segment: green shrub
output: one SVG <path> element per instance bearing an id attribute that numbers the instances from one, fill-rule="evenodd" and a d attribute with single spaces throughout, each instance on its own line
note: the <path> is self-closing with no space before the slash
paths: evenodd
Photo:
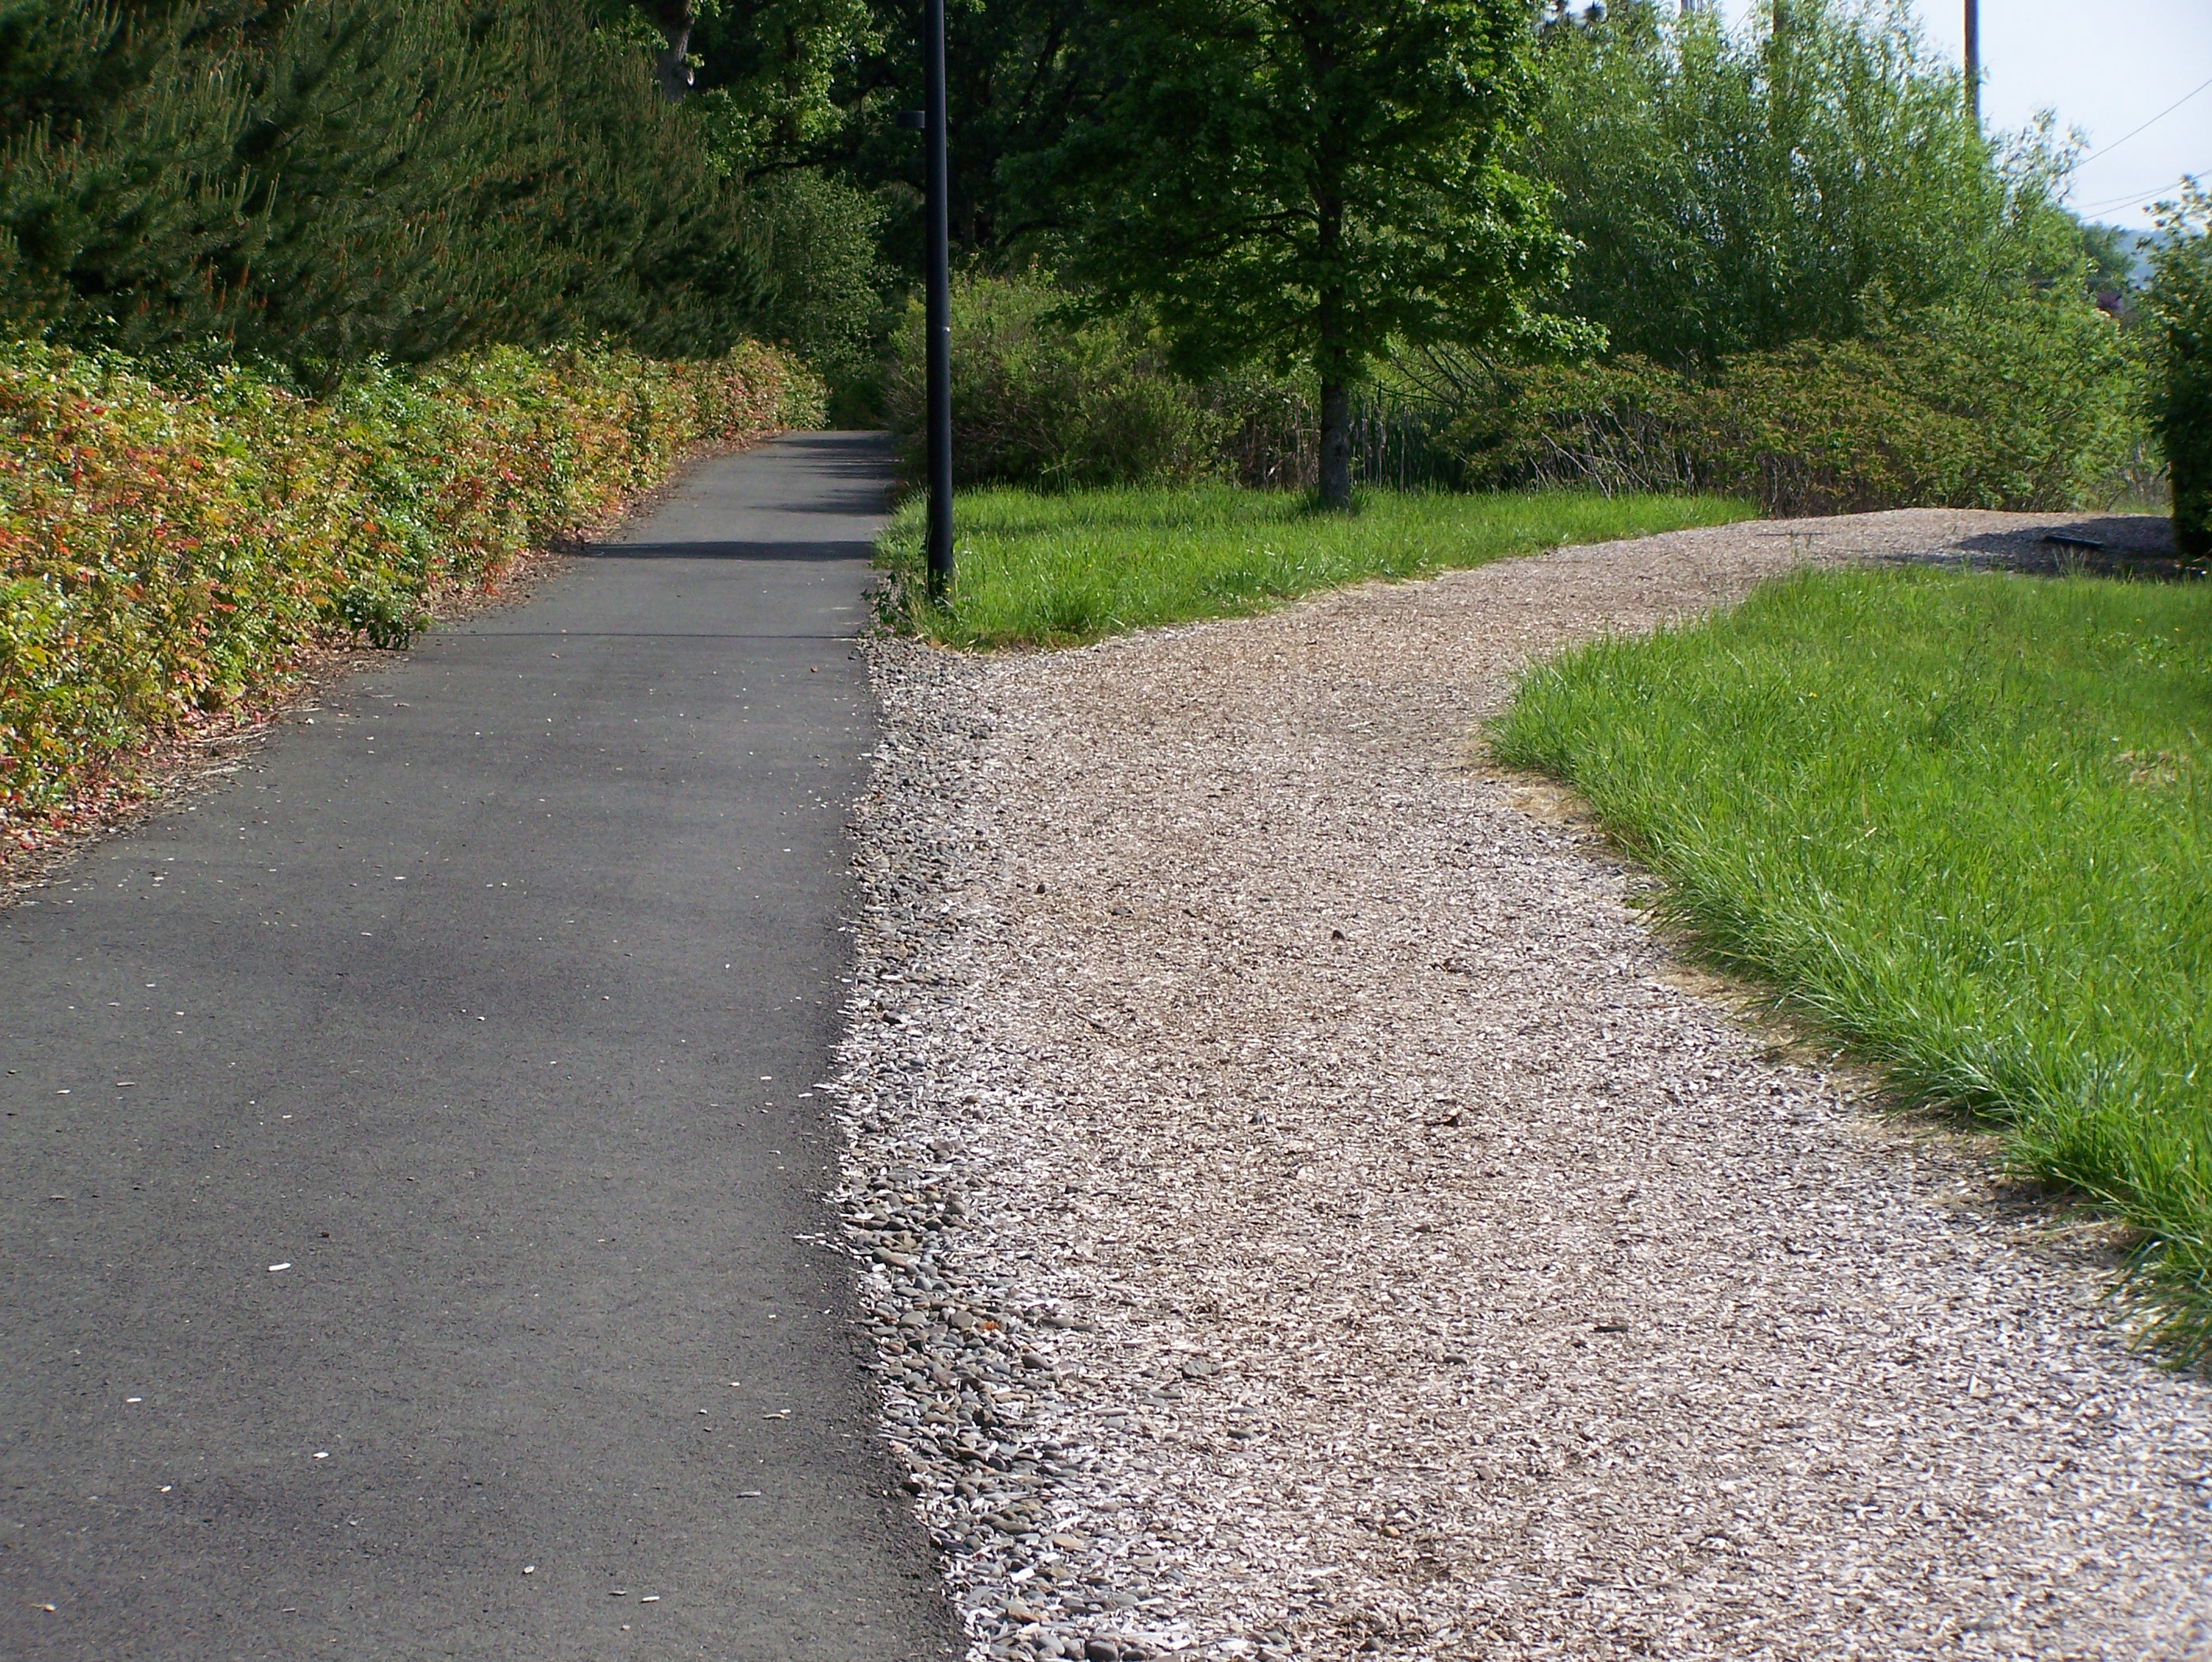
<path id="1" fill-rule="evenodd" d="M 759 289 L 745 313 L 749 332 L 792 350 L 836 387 L 865 380 L 875 373 L 878 340 L 873 331 L 884 275 L 876 245 L 884 210 L 875 198 L 808 168 L 769 173 L 745 187 L 745 236 L 750 264 L 761 276 Z"/>
<path id="2" fill-rule="evenodd" d="M 666 475 L 687 447 L 819 418 L 820 386 L 784 355 L 755 348 L 702 363 L 655 362 L 625 352 L 490 350 L 425 370 L 363 369 L 323 401 L 303 398 L 260 373 L 221 370 L 186 393 L 159 387 L 125 362 L 36 346 L 0 347 L 0 825 L 52 808 L 117 754 L 174 725 L 282 682 L 309 645 L 335 634 L 404 645 L 441 587 L 489 583 L 522 551 L 578 527 Z"/>
<path id="3" fill-rule="evenodd" d="M 1748 497 L 1771 515 L 1814 515 L 1918 505 L 2044 510 L 2106 503 L 2125 494 L 2138 428 L 2133 413 L 2140 376 L 2114 323 L 2087 304 L 2063 294 L 1935 310 L 1852 341 L 1802 342 L 1778 351 L 1732 357 L 1711 377 L 1684 374 L 1626 355 L 1601 363 L 1463 375 L 1453 393 L 1462 416 L 1454 433 L 1474 482 L 1495 487 L 1571 484 L 1615 491 L 1684 489 Z"/>
<path id="4" fill-rule="evenodd" d="M 2212 197 L 2191 180 L 2181 202 L 2161 214 L 2166 239 L 2153 255 L 2153 280 L 2148 302 L 2157 337 L 2150 402 L 2171 471 L 2174 538 L 2183 556 L 2198 561 L 2212 556 Z"/>
<path id="5" fill-rule="evenodd" d="M 1189 482 L 1219 471 L 1225 422 L 1206 405 L 1197 388 L 1167 371 L 1163 349 L 1139 319 L 1126 318 L 1071 325 L 1055 316 L 1066 296 L 1039 275 L 999 276 L 969 272 L 956 280 L 951 300 L 955 480 L 963 484 L 988 482 L 1058 488 L 1116 483 L 1162 484 Z M 918 300 L 909 306 L 896 332 L 885 394 L 888 420 L 907 442 L 909 475 L 920 476 L 926 390 L 924 308 Z"/>

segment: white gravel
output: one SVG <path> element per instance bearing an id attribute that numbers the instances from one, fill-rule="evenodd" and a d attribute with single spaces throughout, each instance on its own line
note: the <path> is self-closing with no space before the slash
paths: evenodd
<path id="1" fill-rule="evenodd" d="M 1631 906 L 1639 879 L 1549 808 L 1555 797 L 1484 771 L 1472 738 L 1531 653 L 1711 605 L 1795 560 L 1917 555 L 2039 527 L 2009 516 L 1916 513 L 1684 533 L 1336 594 L 1265 617 L 1158 632 L 1070 652 L 973 659 L 890 642 L 876 649 L 886 736 L 860 831 L 867 896 L 842 1087 L 852 1136 L 847 1192 L 886 1378 L 885 1433 L 903 1449 L 979 1657 L 2212 1657 L 2212 1386 L 2160 1372 L 2127 1350 L 2099 1240 L 1991 1186 L 1984 1149 L 1853 1105 L 1850 1077 L 1778 1052 L 1650 937 Z"/>

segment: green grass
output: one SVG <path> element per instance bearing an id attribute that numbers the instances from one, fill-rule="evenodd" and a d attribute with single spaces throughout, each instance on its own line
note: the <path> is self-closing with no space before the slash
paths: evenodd
<path id="1" fill-rule="evenodd" d="M 2130 1284 L 2154 1333 L 2183 1364 L 2212 1357 L 2212 584 L 2161 585 L 1955 573 L 1808 573 L 1765 585 L 1734 612 L 1641 641 L 1601 641 L 1530 673 L 1491 737 L 1499 758 L 1570 780 L 1620 842 L 1666 880 L 1660 907 L 1720 963 L 1778 988 L 1790 1005 L 1884 1068 L 1911 1101 L 1964 1109 L 1997 1123 L 2019 1173 L 2069 1188 L 2142 1233 Z"/>
<path id="2" fill-rule="evenodd" d="M 1364 494 L 1351 513 L 1319 513 L 1292 494 L 1211 487 L 1107 489 L 1048 494 L 1005 488 L 963 494 L 956 501 L 957 583 L 948 608 L 921 602 L 922 503 L 912 500 L 894 519 L 879 546 L 879 562 L 895 573 L 894 622 L 902 628 L 960 647 L 1069 645 L 1133 628 L 1258 611 L 1297 596 L 1371 578 L 1409 578 L 1565 544 L 1609 540 L 1752 517 L 1748 505 L 1714 497 L 1614 497 L 1564 492 L 1471 496 L 1376 491 Z"/>

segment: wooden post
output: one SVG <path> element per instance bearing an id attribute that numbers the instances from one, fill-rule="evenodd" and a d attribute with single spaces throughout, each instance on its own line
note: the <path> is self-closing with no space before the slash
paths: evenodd
<path id="1" fill-rule="evenodd" d="M 1981 136 L 1980 87 L 1982 75 L 1978 16 L 1978 0 L 1964 0 L 1964 50 L 1966 110 L 1977 136 Z"/>

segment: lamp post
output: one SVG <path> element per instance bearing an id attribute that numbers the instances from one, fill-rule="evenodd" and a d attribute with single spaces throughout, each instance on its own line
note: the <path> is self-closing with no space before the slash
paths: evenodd
<path id="1" fill-rule="evenodd" d="M 950 361 L 949 221 L 944 0 L 927 0 L 924 45 L 926 86 L 927 341 L 927 439 L 929 496 L 927 549 L 929 598 L 942 604 L 948 597 L 953 577 L 951 438 Z"/>
<path id="2" fill-rule="evenodd" d="M 928 497 L 926 546 L 928 597 L 933 604 L 946 602 L 953 579 L 951 431 L 951 416 L 948 167 L 945 124 L 945 0 L 926 0 L 923 46 L 926 108 L 900 112 L 897 125 L 922 132 L 925 137 L 926 300 L 926 451 Z"/>
<path id="3" fill-rule="evenodd" d="M 1977 138 L 1981 136 L 1980 95 L 1981 74 L 1978 0 L 1964 0 L 1964 57 L 1967 111 Z"/>

